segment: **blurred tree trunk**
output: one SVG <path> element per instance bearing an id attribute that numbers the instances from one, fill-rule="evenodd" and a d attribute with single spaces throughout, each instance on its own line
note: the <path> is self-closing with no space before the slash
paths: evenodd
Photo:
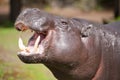
<path id="1" fill-rule="evenodd" d="M 114 12 L 114 16 L 116 19 L 119 15 L 120 17 L 120 0 L 115 0 L 115 5 Z"/>
<path id="2" fill-rule="evenodd" d="M 21 6 L 22 0 L 10 0 L 10 21 L 14 22 L 16 19 L 16 18 L 20 12 L 21 10 L 21 8 L 22 4 Z"/>

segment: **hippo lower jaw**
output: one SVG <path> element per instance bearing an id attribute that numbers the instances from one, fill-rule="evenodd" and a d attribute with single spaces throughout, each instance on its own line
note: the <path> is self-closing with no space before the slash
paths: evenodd
<path id="1" fill-rule="evenodd" d="M 47 32 L 45 33 L 41 31 L 34 31 L 34 34 L 29 40 L 27 48 L 26 45 L 25 47 L 21 38 L 19 38 L 18 45 L 19 45 L 19 49 L 22 51 L 18 52 L 18 56 L 20 59 L 21 60 L 25 63 L 41 63 L 44 58 L 42 57 L 45 57 L 45 50 L 46 52 L 49 46 L 50 41 L 52 38 L 52 36 L 53 30 L 47 30 L 49 31 L 45 31 Z M 18 30 L 23 31 L 24 31 L 22 28 L 22 27 Z M 31 39 L 34 38 L 34 41 Z M 25 27 L 24 25 L 23 27 Z"/>

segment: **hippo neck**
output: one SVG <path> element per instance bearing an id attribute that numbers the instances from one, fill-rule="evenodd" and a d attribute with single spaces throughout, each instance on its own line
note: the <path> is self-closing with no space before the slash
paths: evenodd
<path id="1" fill-rule="evenodd" d="M 119 57 L 118 53 L 120 53 L 119 49 L 120 43 L 119 41 L 117 41 L 119 37 L 119 36 L 112 32 L 104 28 L 105 29 L 101 30 L 101 34 L 102 38 L 101 41 L 102 47 L 101 62 L 98 70 L 95 76 L 92 80 L 120 80 L 119 76 L 120 72 L 118 68 L 120 67 L 119 61 Z"/>
<path id="2" fill-rule="evenodd" d="M 100 67 L 98 66 L 100 66 L 99 63 L 99 59 L 96 59 L 99 57 L 94 58 L 96 57 L 89 59 L 85 64 L 81 66 L 77 66 L 77 68 L 73 69 L 69 67 L 68 69 L 68 66 L 66 70 L 66 67 L 62 65 L 57 65 L 57 67 L 55 63 L 55 65 L 53 64 L 51 65 L 52 64 L 45 64 L 45 66 L 47 66 L 52 72 L 55 77 L 59 80 L 92 80 L 93 77 L 97 75 L 96 74 L 98 71 Z M 61 69 L 65 68 L 64 69 L 64 70 Z M 54 65 L 53 67 L 52 65 L 53 65 Z"/>
<path id="3" fill-rule="evenodd" d="M 86 62 L 83 64 L 79 64 L 78 62 L 78 66 L 77 64 L 74 68 L 64 66 L 64 64 L 58 63 L 52 61 L 52 63 L 45 63 L 46 66 L 51 70 L 55 77 L 59 80 L 92 80 L 92 79 L 96 74 L 99 69 L 101 58 L 101 48 L 98 47 L 101 47 L 100 41 L 101 37 L 100 39 L 98 32 L 96 28 L 92 27 L 91 30 L 92 32 L 90 32 L 87 41 L 89 42 L 88 44 L 84 44 L 85 48 L 84 51 L 85 51 L 84 53 L 88 55 Z M 93 31 L 97 33 L 91 33 L 94 32 Z M 91 35 L 94 34 L 96 35 Z M 85 38 L 87 38 L 86 36 Z M 80 61 L 79 59 L 78 61 Z"/>
<path id="4" fill-rule="evenodd" d="M 59 80 L 92 80 L 92 79 L 95 75 L 99 69 L 100 62 L 101 60 L 101 56 L 100 52 L 98 53 L 96 52 L 100 51 L 98 47 L 94 45 L 94 46 L 97 50 L 95 51 L 90 49 L 86 49 L 89 51 L 85 52 L 88 54 L 88 58 L 86 62 L 84 64 L 80 65 L 79 64 L 74 68 L 72 68 L 68 66 L 67 67 L 63 65 L 65 64 L 60 65 L 59 63 L 52 62 L 54 63 L 45 63 L 46 66 L 51 70 L 55 77 Z M 92 47 L 90 46 L 92 45 L 88 46 L 88 48 Z M 93 47 L 92 49 L 94 49 Z"/>

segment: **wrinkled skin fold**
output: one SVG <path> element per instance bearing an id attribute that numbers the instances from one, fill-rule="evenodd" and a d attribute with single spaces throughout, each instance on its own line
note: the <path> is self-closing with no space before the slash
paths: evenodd
<path id="1" fill-rule="evenodd" d="M 18 56 L 22 62 L 30 64 L 39 63 L 45 64 L 44 65 L 49 68 L 54 75 L 58 80 L 120 80 L 120 35 L 119 37 L 120 32 L 119 27 L 120 22 L 113 23 L 105 25 L 91 22 L 86 20 L 74 18 L 66 18 L 59 16 L 53 15 L 40 10 L 36 8 L 31 8 L 33 9 L 26 9 L 20 13 L 15 23 L 15 28 L 20 31 L 25 31 L 29 29 L 33 31 L 34 31 L 34 33 L 30 39 L 29 39 L 27 47 L 22 43 L 22 39 L 20 37 L 19 42 L 20 51 L 18 52 Z"/>

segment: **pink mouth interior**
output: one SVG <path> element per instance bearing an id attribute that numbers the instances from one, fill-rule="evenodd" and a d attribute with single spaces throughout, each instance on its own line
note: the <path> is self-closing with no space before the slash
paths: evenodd
<path id="1" fill-rule="evenodd" d="M 38 37 L 39 35 L 40 37 L 39 45 L 43 39 L 46 39 L 44 38 L 48 35 L 41 33 L 37 33 L 35 32 L 31 38 L 30 38 L 28 42 L 28 46 L 34 46 L 35 42 Z"/>

